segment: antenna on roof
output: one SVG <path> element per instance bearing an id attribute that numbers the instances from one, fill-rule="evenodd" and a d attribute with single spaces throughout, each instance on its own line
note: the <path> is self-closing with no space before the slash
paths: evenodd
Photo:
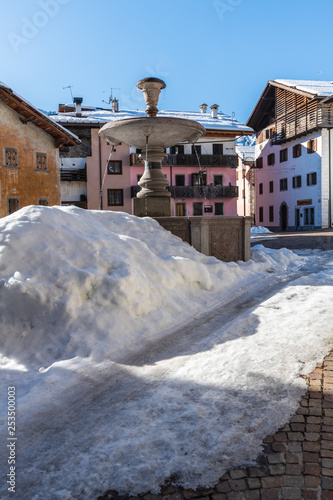
<path id="1" fill-rule="evenodd" d="M 65 89 L 69 88 L 70 90 L 72 101 L 73 102 L 74 102 L 74 98 L 73 95 L 72 90 L 71 90 L 73 86 L 71 85 L 67 86 L 62 88 Z"/>
<path id="2" fill-rule="evenodd" d="M 323 73 L 324 72 L 320 71 L 317 73 L 317 82 L 319 79 L 319 75 Z"/>
<path id="3" fill-rule="evenodd" d="M 101 101 L 108 104 L 111 104 L 113 99 L 113 90 L 120 90 L 120 88 L 111 88 L 110 91 L 105 91 L 102 93 L 110 93 L 108 102 L 104 100 Z"/>
<path id="4" fill-rule="evenodd" d="M 234 121 L 235 117 L 235 113 L 233 110 L 232 115 L 232 124 Z"/>

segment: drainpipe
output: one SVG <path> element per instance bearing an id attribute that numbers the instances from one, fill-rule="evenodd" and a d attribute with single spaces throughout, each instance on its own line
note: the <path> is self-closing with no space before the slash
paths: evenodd
<path id="1" fill-rule="evenodd" d="M 100 195 L 100 205 L 102 211 L 103 209 L 103 193 L 101 193 L 102 185 L 102 168 L 101 151 L 101 138 L 99 135 L 99 165 L 100 183 L 100 187 L 99 191 Z"/>

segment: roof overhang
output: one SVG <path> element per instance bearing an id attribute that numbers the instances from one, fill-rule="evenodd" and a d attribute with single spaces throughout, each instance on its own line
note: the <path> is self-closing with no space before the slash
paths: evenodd
<path id="1" fill-rule="evenodd" d="M 25 123 L 31 122 L 46 132 L 54 138 L 56 147 L 65 146 L 71 146 L 78 145 L 81 141 L 76 135 L 70 132 L 62 126 L 58 124 L 17 94 L 5 84 L 0 83 L 0 100 L 4 102 L 8 106 L 19 114 L 22 122 Z"/>

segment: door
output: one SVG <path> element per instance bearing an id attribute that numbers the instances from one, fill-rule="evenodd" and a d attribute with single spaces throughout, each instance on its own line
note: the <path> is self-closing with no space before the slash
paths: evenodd
<path id="1" fill-rule="evenodd" d="M 295 220 L 296 230 L 298 230 L 300 226 L 300 210 L 301 209 L 297 208 L 295 210 Z"/>
<path id="2" fill-rule="evenodd" d="M 281 231 L 286 231 L 288 227 L 288 209 L 286 203 L 282 203 L 280 209 L 280 225 Z"/>
<path id="3" fill-rule="evenodd" d="M 203 203 L 201 202 L 193 202 L 193 216 L 202 216 L 203 214 Z"/>
<path id="4" fill-rule="evenodd" d="M 186 212 L 186 204 L 184 203 L 176 203 L 176 216 L 185 216 Z"/>

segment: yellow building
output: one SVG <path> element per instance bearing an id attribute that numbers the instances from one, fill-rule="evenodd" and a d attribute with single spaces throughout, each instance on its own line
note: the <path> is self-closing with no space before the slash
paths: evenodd
<path id="1" fill-rule="evenodd" d="M 0 82 L 0 153 L 2 161 L 0 163 L 0 217 L 3 217 L 25 206 L 32 205 L 60 205 L 60 182 L 59 159 L 59 147 L 77 145 L 80 141 L 75 135 L 56 123 L 17 94 L 4 84 Z"/>

